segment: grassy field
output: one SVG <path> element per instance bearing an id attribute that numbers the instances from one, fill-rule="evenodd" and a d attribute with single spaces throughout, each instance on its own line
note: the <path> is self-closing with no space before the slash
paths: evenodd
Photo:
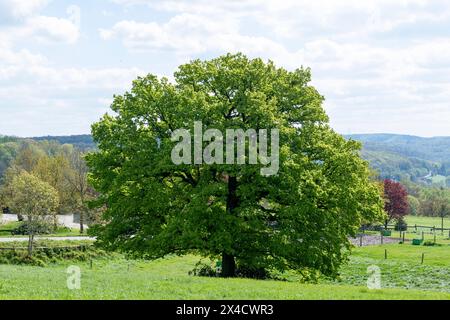
<path id="1" fill-rule="evenodd" d="M 445 176 L 440 175 L 436 175 L 431 178 L 433 184 L 443 186 L 445 187 L 446 185 L 446 181 L 447 177 Z"/>
<path id="2" fill-rule="evenodd" d="M 1 225 L 0 226 L 0 238 L 22 238 L 25 236 L 21 235 L 11 235 L 11 231 L 9 231 L 19 227 L 24 223 L 22 222 L 9 222 L 9 223 Z M 59 227 L 54 234 L 48 235 L 44 235 L 47 237 L 63 237 L 76 236 L 80 236 L 79 230 L 62 227 Z"/>
<path id="3" fill-rule="evenodd" d="M 416 216 L 412 216 L 408 215 L 410 216 L 406 216 L 406 221 L 410 227 L 416 225 L 430 226 L 431 227 L 435 226 L 438 228 L 442 227 L 441 226 L 441 218 L 437 217 L 428 217 Z M 445 219 L 444 217 L 444 228 L 450 228 L 450 217 L 446 217 Z"/>
<path id="4" fill-rule="evenodd" d="M 82 289 L 73 291 L 67 289 L 67 268 L 71 263 L 57 263 L 44 268 L 39 267 L 8 265 L 0 265 L 0 299 L 226 299 L 396 299 L 450 299 L 450 246 L 431 247 L 404 245 L 387 245 L 381 246 L 357 248 L 351 258 L 350 263 L 343 267 L 341 281 L 320 280 L 319 284 L 301 284 L 293 278 L 288 281 L 208 278 L 189 276 L 188 272 L 193 269 L 199 258 L 194 256 L 172 257 L 152 262 L 140 261 L 129 261 L 117 256 L 111 259 L 99 258 L 93 260 L 92 269 L 89 262 L 74 263 L 82 269 Z M 382 290 L 370 290 L 366 288 L 367 268 L 370 264 L 380 266 L 382 274 Z M 421 265 L 421 253 L 425 252 L 425 263 Z M 388 249 L 388 260 L 384 259 L 384 249 Z"/>
<path id="5" fill-rule="evenodd" d="M 392 244 L 393 245 L 363 247 L 355 249 L 350 259 L 350 263 L 343 267 L 341 271 L 341 282 L 350 285 L 365 285 L 367 278 L 367 267 L 371 265 L 377 265 L 381 270 L 382 288 L 401 288 L 405 289 L 441 291 L 450 293 L 450 246 L 446 245 L 429 247 L 425 246 L 413 246 L 410 244 Z M 385 250 L 387 250 L 387 259 L 385 259 Z M 422 265 L 422 254 L 424 254 L 424 261 Z"/>
<path id="6" fill-rule="evenodd" d="M 22 222 L 11 222 L 4 224 L 0 224 L 0 237 L 11 236 L 11 234 L 10 230 L 17 228 L 22 225 Z"/>

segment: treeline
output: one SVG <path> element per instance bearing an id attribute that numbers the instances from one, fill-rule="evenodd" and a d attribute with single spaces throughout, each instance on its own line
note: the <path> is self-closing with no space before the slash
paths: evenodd
<path id="1" fill-rule="evenodd" d="M 96 149 L 96 145 L 91 135 L 72 135 L 68 136 L 53 136 L 35 137 L 31 140 L 40 141 L 55 141 L 61 144 L 68 144 L 72 145 L 78 149 L 84 151 L 88 151 Z"/>
<path id="2" fill-rule="evenodd" d="M 54 214 L 80 213 L 80 231 L 83 232 L 83 225 L 86 221 L 95 219 L 95 212 L 89 209 L 88 202 L 96 196 L 95 192 L 89 186 L 87 182 L 88 169 L 84 159 L 85 153 L 71 144 L 61 144 L 56 141 L 36 141 L 28 139 L 16 139 L 3 137 L 0 144 L 0 206 L 6 212 L 11 209 L 10 205 L 17 196 L 17 185 L 20 181 L 19 176 L 30 175 L 56 192 L 58 199 Z"/>
<path id="3" fill-rule="evenodd" d="M 418 216 L 443 217 L 450 216 L 450 189 L 441 187 L 427 187 L 409 182 L 410 181 L 403 181 L 402 183 L 407 190 L 408 194 L 409 214 Z"/>

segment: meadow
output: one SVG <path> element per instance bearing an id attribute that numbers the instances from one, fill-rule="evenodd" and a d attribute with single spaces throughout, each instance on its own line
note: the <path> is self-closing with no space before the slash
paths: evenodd
<path id="1" fill-rule="evenodd" d="M 266 299 L 393 299 L 450 299 L 450 246 L 427 247 L 396 244 L 392 245 L 356 248 L 349 261 L 342 269 L 339 280 L 320 279 L 317 284 L 307 284 L 299 282 L 295 276 L 287 277 L 287 281 L 239 279 L 227 279 L 200 277 L 188 275 L 200 258 L 195 256 L 169 257 L 155 261 L 126 260 L 120 255 L 95 258 L 91 261 L 65 261 L 50 264 L 44 267 L 18 265 L 0 265 L 0 299 L 162 299 L 249 299 L 253 300 Z M 369 290 L 366 285 L 367 277 L 367 268 L 371 265 L 378 265 L 381 270 L 382 290 Z M 67 269 L 71 264 L 81 267 L 81 290 L 71 290 L 67 288 Z M 384 249 L 388 249 L 388 260 L 384 259 Z M 425 253 L 424 264 L 421 264 L 421 253 Z"/>
<path id="2" fill-rule="evenodd" d="M 415 225 L 429 226 L 431 227 L 435 226 L 436 228 L 440 228 L 441 226 L 441 218 L 439 217 L 434 217 L 416 216 L 408 215 L 405 220 L 408 224 L 408 226 L 412 227 Z M 445 219 L 444 217 L 444 228 L 450 228 L 450 217 L 446 217 Z"/>
<path id="3" fill-rule="evenodd" d="M 21 238 L 28 237 L 25 235 L 13 235 L 12 236 L 11 231 L 19 227 L 25 223 L 21 222 L 20 222 L 16 221 L 18 222 L 11 222 L 1 225 L 0 226 L 0 238 Z M 80 236 L 80 234 L 79 230 L 65 227 L 58 227 L 56 231 L 53 234 L 45 235 L 47 237 L 63 237 Z"/>
<path id="4" fill-rule="evenodd" d="M 302 278 L 292 273 L 287 273 L 281 276 L 284 281 L 276 280 L 228 279 L 201 277 L 189 275 L 200 258 L 192 255 L 180 257 L 173 256 L 155 261 L 128 260 L 119 254 L 60 254 L 57 258 L 49 259 L 41 266 L 6 264 L 0 264 L 0 299 L 216 299 L 220 300 L 237 299 L 249 299 L 253 300 L 268 299 L 288 300 L 293 299 L 421 299 L 450 299 L 450 241 L 444 236 L 439 236 L 435 246 L 414 246 L 409 242 L 402 244 L 389 244 L 354 248 L 348 262 L 342 266 L 339 278 L 334 280 L 323 278 L 318 279 L 317 283 L 303 283 Z M 81 290 L 71 290 L 67 288 L 67 268 L 73 264 L 81 268 Z M 381 290 L 369 290 L 367 286 L 368 266 L 378 266 L 381 272 Z M 40 246 L 91 245 L 91 241 L 40 241 Z M 408 217 L 408 224 L 432 225 L 437 218 L 417 217 Z M 0 248 L 24 246 L 21 242 L 0 244 Z M 410 239 L 418 236 L 408 233 Z M 204 258 L 203 262 L 215 264 Z M 38 260 L 43 257 L 38 253 Z M 0 250 L 0 255 L 6 254 Z"/>

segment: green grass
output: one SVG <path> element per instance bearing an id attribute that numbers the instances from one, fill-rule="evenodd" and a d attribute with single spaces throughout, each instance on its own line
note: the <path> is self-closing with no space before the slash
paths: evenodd
<path id="1" fill-rule="evenodd" d="M 446 186 L 446 178 L 448 177 L 440 175 L 436 175 L 431 178 L 432 184 Z"/>
<path id="2" fill-rule="evenodd" d="M 27 236 L 25 235 L 11 235 L 11 230 L 12 230 L 19 227 L 24 223 L 22 222 L 9 222 L 9 223 L 2 225 L 0 225 L 0 238 L 22 238 Z M 58 228 L 54 234 L 44 235 L 41 236 L 48 237 L 62 237 L 81 236 L 81 235 L 78 229 L 73 229 L 62 227 L 58 227 Z"/>
<path id="3" fill-rule="evenodd" d="M 92 245 L 93 241 L 78 241 L 74 242 L 69 240 L 63 241 L 37 240 L 35 244 L 32 258 L 28 257 L 27 242 L 22 241 L 8 242 L 0 242 L 0 264 L 17 265 L 24 265 L 46 267 L 49 265 L 54 264 L 64 263 L 68 261 L 72 263 L 76 263 L 76 261 L 87 261 L 99 257 L 115 257 L 115 255 L 110 254 Z"/>
<path id="4" fill-rule="evenodd" d="M 443 235 L 440 231 L 436 231 L 436 243 L 439 244 L 446 245 L 450 245 L 450 240 L 448 237 L 448 232 L 443 233 Z M 422 234 L 419 230 L 417 233 L 413 232 L 409 232 L 405 233 L 405 242 L 409 243 L 410 244 L 413 239 L 422 239 Z M 435 240 L 434 234 L 427 232 L 426 231 L 423 235 L 424 242 L 434 242 L 434 238 Z M 397 231 L 392 234 L 393 237 L 400 237 Z"/>
<path id="5" fill-rule="evenodd" d="M 431 227 L 436 226 L 434 227 L 440 228 L 441 226 L 441 218 L 437 217 L 433 217 L 413 216 L 409 215 L 407 216 L 406 217 L 406 223 L 407 221 L 409 227 L 413 227 L 415 225 L 429 226 Z M 450 217 L 446 217 L 445 219 L 444 217 L 444 228 L 450 228 Z"/>
<path id="6" fill-rule="evenodd" d="M 95 243 L 91 240 L 78 240 L 74 241 L 66 240 L 39 240 L 39 239 L 35 241 L 35 246 L 38 247 L 52 247 L 71 246 L 88 245 L 92 245 Z M 0 248 L 22 247 L 26 247 L 27 245 L 27 241 L 19 239 L 12 242 L 0 242 Z"/>
<path id="7" fill-rule="evenodd" d="M 99 259 L 94 261 L 92 270 L 88 263 L 79 264 L 82 271 L 81 290 L 72 291 L 67 289 L 66 283 L 67 279 L 66 265 L 57 265 L 45 268 L 22 266 L 0 266 L 0 299 L 216 299 L 220 300 L 239 299 L 249 299 L 253 300 L 266 299 L 425 299 L 450 299 L 450 294 L 441 292 L 434 292 L 394 289 L 370 290 L 362 286 L 339 285 L 333 284 L 303 284 L 295 282 L 268 281 L 241 279 L 227 279 L 194 277 L 187 274 L 199 259 L 193 256 L 186 257 L 173 257 L 153 262 L 126 261 L 122 259 L 108 260 Z"/>
<path id="8" fill-rule="evenodd" d="M 352 285 L 364 285 L 367 280 L 367 268 L 372 265 L 376 265 L 381 269 L 382 287 L 389 288 L 401 288 L 406 289 L 440 291 L 450 293 L 450 246 L 436 246 L 432 247 L 420 246 L 413 246 L 410 244 L 396 244 L 394 245 L 374 246 L 355 249 L 350 259 L 350 263 L 344 266 L 341 271 L 341 284 Z M 421 263 L 422 254 L 424 254 L 424 264 Z M 387 259 L 385 259 L 385 250 L 387 250 Z"/>
<path id="9" fill-rule="evenodd" d="M 6 236 L 11 235 L 11 233 L 10 231 L 22 225 L 22 222 L 11 222 L 4 224 L 0 224 L 0 237 L 2 236 Z"/>
<path id="10" fill-rule="evenodd" d="M 61 262 L 44 267 L 0 265 L 0 299 L 216 299 L 220 300 L 241 299 L 261 300 L 266 299 L 450 299 L 450 246 L 429 247 L 406 245 L 388 245 L 361 248 L 355 249 L 349 263 L 343 267 L 340 281 L 320 280 L 318 284 L 302 284 L 293 277 L 288 281 L 208 278 L 189 276 L 188 272 L 193 269 L 199 258 L 194 256 L 172 257 L 151 262 L 133 260 L 129 261 L 118 255 L 108 258 L 97 258 L 93 260 L 92 269 L 89 262 Z M 382 290 L 370 290 L 366 288 L 367 268 L 370 264 L 381 267 Z M 81 290 L 67 290 L 67 267 L 72 264 L 79 266 L 82 272 Z M 421 253 L 425 253 L 425 264 L 421 264 Z M 388 249 L 388 260 L 384 259 L 384 249 Z"/>

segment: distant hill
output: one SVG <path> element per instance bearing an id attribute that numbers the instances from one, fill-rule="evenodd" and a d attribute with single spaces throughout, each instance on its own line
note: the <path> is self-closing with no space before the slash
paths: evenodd
<path id="1" fill-rule="evenodd" d="M 390 178 L 398 180 L 410 180 L 414 182 L 429 184 L 445 185 L 450 186 L 450 137 L 443 137 L 425 138 L 407 135 L 385 134 L 357 134 L 353 135 L 346 135 L 346 138 L 359 141 L 363 143 L 362 157 L 369 161 L 372 167 L 379 173 L 382 178 Z M 71 144 L 85 151 L 95 149 L 96 145 L 91 135 L 74 135 L 72 136 L 54 136 L 36 137 L 24 139 L 22 138 L 0 136 L 0 173 L 11 159 L 16 151 L 18 143 L 25 140 L 44 141 L 55 141 L 61 144 Z"/>
<path id="2" fill-rule="evenodd" d="M 60 143 L 61 144 L 69 144 L 73 145 L 78 148 L 84 150 L 88 150 L 95 149 L 96 145 L 91 135 L 73 135 L 69 136 L 50 136 L 36 137 L 28 138 L 37 141 L 56 141 Z"/>
<path id="3" fill-rule="evenodd" d="M 347 135 L 347 137 L 356 140 L 363 142 L 365 150 L 376 151 L 389 151 L 407 157 L 414 157 L 426 160 L 441 162 L 450 161 L 450 137 L 438 137 L 426 138 L 406 135 L 384 134 L 358 134 L 354 135 Z"/>
<path id="4" fill-rule="evenodd" d="M 450 137 L 441 137 L 425 138 L 406 135 L 384 134 L 358 134 L 354 135 L 346 135 L 347 138 L 359 141 L 363 143 L 362 157 L 368 160 L 373 168 L 377 170 L 383 178 L 406 179 L 416 182 L 421 182 L 429 184 L 436 183 L 444 185 L 450 181 Z"/>
<path id="5" fill-rule="evenodd" d="M 54 154 L 60 151 L 64 146 L 62 145 L 68 144 L 72 145 L 81 150 L 86 151 L 95 150 L 96 146 L 91 136 L 89 135 L 65 136 L 52 136 L 29 138 L 25 138 L 5 136 L 0 136 L 0 179 L 4 172 L 18 153 L 22 147 L 31 147 L 46 154 Z"/>

